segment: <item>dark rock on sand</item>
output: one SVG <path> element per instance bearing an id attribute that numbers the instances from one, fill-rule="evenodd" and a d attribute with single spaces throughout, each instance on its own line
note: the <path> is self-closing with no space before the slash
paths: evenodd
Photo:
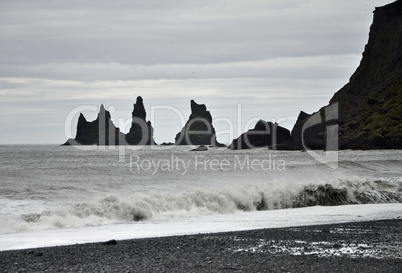
<path id="1" fill-rule="evenodd" d="M 191 100 L 191 114 L 186 124 L 179 133 L 175 136 L 175 145 L 207 145 L 220 146 L 216 139 L 216 135 L 215 130 L 212 124 L 212 117 L 210 113 L 204 104 L 198 104 L 193 100 Z"/>
<path id="2" fill-rule="evenodd" d="M 336 122 L 339 126 L 339 149 L 379 149 L 383 148 L 396 149 L 402 149 L 402 30 L 402 0 L 398 0 L 390 4 L 375 9 L 373 22 L 370 29 L 369 39 L 364 51 L 362 59 L 359 66 L 345 86 L 335 93 L 328 105 L 338 104 L 339 112 Z M 328 132 L 327 128 L 335 123 L 327 118 L 324 107 L 317 112 L 310 115 L 300 111 L 299 117 L 292 131 L 292 137 L 300 146 L 302 142 L 302 134 L 306 145 L 309 149 L 325 149 Z M 320 116 L 320 124 L 317 123 L 303 131 L 303 127 L 314 115 L 317 120 Z"/>
<path id="3" fill-rule="evenodd" d="M 263 120 L 259 120 L 254 128 L 239 136 L 237 139 L 233 140 L 229 148 L 234 150 L 241 149 L 246 149 L 260 147 L 268 147 L 272 149 L 276 149 L 280 145 L 279 147 L 283 149 L 291 149 L 296 148 L 291 138 L 290 133 L 287 129 L 282 127 L 275 123 L 267 122 Z"/>
<path id="4" fill-rule="evenodd" d="M 101 243 L 104 245 L 117 245 L 117 241 L 114 239 Z"/>

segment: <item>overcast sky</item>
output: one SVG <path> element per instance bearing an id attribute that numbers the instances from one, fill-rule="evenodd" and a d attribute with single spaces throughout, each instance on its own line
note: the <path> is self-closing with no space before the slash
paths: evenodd
<path id="1" fill-rule="evenodd" d="M 173 142 L 176 134 L 182 127 L 180 115 L 187 119 L 190 113 L 190 99 L 206 104 L 212 115 L 221 142 L 227 142 L 255 124 L 258 118 L 274 121 L 291 130 L 300 110 L 312 112 L 327 104 L 332 95 L 346 83 L 359 64 L 372 20 L 374 8 L 393 2 L 376 0 L 333 0 L 221 1 L 158 0 L 154 1 L 105 0 L 33 1 L 0 0 L 0 144 L 59 144 L 66 141 L 65 120 L 75 116 L 70 127 L 76 127 L 77 111 L 84 108 L 87 120 L 93 120 L 97 113 L 91 109 L 102 103 L 111 111 L 116 124 L 128 124 L 136 97 L 143 96 L 148 118 L 153 121 L 155 142 Z M 232 134 L 227 133 L 231 126 L 228 121 L 232 122 Z M 151 116 L 151 108 L 156 109 Z"/>

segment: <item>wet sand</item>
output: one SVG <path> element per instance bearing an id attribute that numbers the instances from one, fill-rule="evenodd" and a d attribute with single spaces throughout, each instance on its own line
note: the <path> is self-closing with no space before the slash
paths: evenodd
<path id="1" fill-rule="evenodd" d="M 169 237 L 129 240 L 66 246 L 0 252 L 0 272 L 402 272 L 402 219 L 379 221 L 359 222 L 329 225 L 258 230 Z"/>

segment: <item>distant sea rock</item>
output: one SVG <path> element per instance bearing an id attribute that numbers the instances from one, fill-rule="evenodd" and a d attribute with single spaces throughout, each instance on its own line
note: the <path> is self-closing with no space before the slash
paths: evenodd
<path id="1" fill-rule="evenodd" d="M 201 145 L 196 148 L 191 150 L 192 151 L 207 151 L 208 149 L 208 147 L 204 145 Z"/>
<path id="2" fill-rule="evenodd" d="M 337 121 L 339 134 L 339 149 L 402 149 L 402 143 L 402 19 L 402 0 L 398 0 L 390 4 L 375 9 L 373 22 L 370 29 L 369 39 L 364 51 L 362 59 L 359 66 L 351 77 L 349 83 L 335 93 L 328 105 L 338 104 L 339 109 Z M 291 134 L 294 141 L 301 145 L 303 135 L 306 146 L 311 149 L 324 149 L 326 145 L 326 138 L 329 133 L 328 128 L 335 124 L 334 120 L 328 119 L 327 114 L 329 107 L 323 107 L 317 112 L 310 115 L 301 111 Z M 303 131 L 303 126 L 312 118 L 322 121 Z"/>
<path id="3" fill-rule="evenodd" d="M 176 145 L 174 143 L 170 142 L 163 142 L 163 143 L 159 145 L 164 146 L 169 146 Z"/>
<path id="4" fill-rule="evenodd" d="M 115 126 L 111 120 L 111 116 L 109 111 L 105 110 L 104 105 L 101 105 L 100 110 L 96 119 L 92 122 L 88 122 L 82 113 L 80 115 L 78 119 L 76 136 L 74 139 L 70 139 L 62 145 L 118 145 L 120 140 L 124 140 L 125 135 L 119 131 L 119 129 Z"/>
<path id="5" fill-rule="evenodd" d="M 180 132 L 176 135 L 175 140 L 175 145 L 206 145 L 221 146 L 222 144 L 218 143 L 216 139 L 216 135 L 215 130 L 212 124 L 212 117 L 210 113 L 204 104 L 198 104 L 193 100 L 191 100 L 191 114 L 188 120 L 185 125 Z"/>
<path id="6" fill-rule="evenodd" d="M 132 113 L 132 125 L 129 132 L 127 133 L 126 138 L 127 144 L 132 145 L 154 145 L 155 143 L 153 136 L 153 129 L 152 125 L 150 121 L 146 122 L 146 113 L 142 97 L 138 96 Z"/>
<path id="7" fill-rule="evenodd" d="M 282 127 L 275 123 L 267 122 L 263 120 L 259 120 L 254 128 L 241 135 L 236 139 L 233 140 L 229 147 L 229 148 L 234 150 L 241 149 L 247 149 L 261 147 L 268 147 L 272 149 L 290 150 L 297 149 L 292 142 L 290 131 L 287 129 Z"/>
<path id="8" fill-rule="evenodd" d="M 78 120 L 76 137 L 74 139 L 70 139 L 62 145 L 150 145 L 155 144 L 153 137 L 153 129 L 151 123 L 145 121 L 146 117 L 146 114 L 142 98 L 139 96 L 136 101 L 132 115 L 133 118 L 132 125 L 128 134 L 126 135 L 119 130 L 112 122 L 110 112 L 106 110 L 102 104 L 98 116 L 94 121 L 88 122 L 82 113 L 80 115 Z"/>

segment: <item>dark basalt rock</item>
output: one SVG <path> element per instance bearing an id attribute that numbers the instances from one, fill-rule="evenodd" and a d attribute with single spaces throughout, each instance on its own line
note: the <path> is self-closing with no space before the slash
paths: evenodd
<path id="1" fill-rule="evenodd" d="M 78 143 L 76 143 L 75 139 L 70 138 L 64 143 L 60 145 L 63 146 L 67 146 L 78 145 Z"/>
<path id="2" fill-rule="evenodd" d="M 186 124 L 179 133 L 175 136 L 175 145 L 207 145 L 220 146 L 221 144 L 217 142 L 215 130 L 212 124 L 212 117 L 210 113 L 204 104 L 198 104 L 193 100 L 191 100 L 191 114 Z"/>
<path id="3" fill-rule="evenodd" d="M 207 151 L 208 149 L 208 147 L 203 145 L 200 146 L 196 148 L 191 150 L 192 151 Z"/>
<path id="4" fill-rule="evenodd" d="M 110 112 L 106 111 L 103 105 L 101 105 L 100 110 L 98 116 L 94 121 L 90 122 L 87 121 L 82 113 L 80 114 L 77 125 L 77 131 L 76 136 L 74 140 L 69 140 L 69 145 L 75 145 L 79 144 L 84 145 L 119 145 L 119 140 L 124 139 L 124 134 L 120 132 L 118 128 L 115 126 L 111 120 Z"/>
<path id="5" fill-rule="evenodd" d="M 169 146 L 176 145 L 174 143 L 170 142 L 163 142 L 163 143 L 159 145 L 164 146 Z"/>
<path id="6" fill-rule="evenodd" d="M 384 148 L 395 149 L 402 149 L 402 31 L 397 31 L 402 29 L 402 0 L 398 0 L 390 4 L 375 9 L 373 23 L 370 29 L 369 39 L 364 51 L 362 59 L 359 66 L 346 85 L 335 94 L 328 105 L 338 104 L 339 109 L 337 121 L 339 128 L 339 149 L 380 149 Z M 332 124 L 325 115 L 325 107 L 310 115 L 301 112 L 292 132 L 292 137 L 294 141 L 301 145 L 303 135 L 306 146 L 311 149 L 324 149 L 326 145 L 326 137 L 328 133 L 328 126 Z M 303 127 L 307 121 L 316 116 L 321 116 L 322 123 L 311 126 L 303 132 Z"/>
<path id="7" fill-rule="evenodd" d="M 117 243 L 117 240 L 113 239 L 102 243 L 102 245 L 117 245 L 118 241 Z"/>
<path id="8" fill-rule="evenodd" d="M 121 132 L 112 122 L 110 112 L 106 111 L 103 105 L 101 105 L 98 116 L 93 122 L 88 122 L 82 113 L 80 115 L 78 119 L 76 138 L 67 140 L 67 142 L 63 144 L 64 146 L 71 145 L 148 145 L 155 144 L 153 137 L 153 129 L 151 123 L 145 121 L 146 114 L 142 98 L 137 96 L 137 100 L 134 105 L 132 125 L 128 134 L 126 135 Z"/>
<path id="9" fill-rule="evenodd" d="M 327 108 L 323 108 L 318 112 L 310 115 L 302 111 L 300 113 L 297 120 L 295 125 L 291 133 L 292 139 L 300 149 L 302 147 L 307 147 L 310 149 L 326 149 L 326 128 L 331 128 L 328 126 L 336 125 L 337 121 L 332 119 L 325 121 L 325 109 Z M 306 122 L 310 122 L 307 124 Z"/>
<path id="10" fill-rule="evenodd" d="M 292 139 L 297 143 L 302 143 L 302 129 L 303 125 L 311 115 L 301 111 L 293 128 L 291 132 Z M 320 127 L 319 131 L 323 130 Z"/>
<path id="11" fill-rule="evenodd" d="M 281 127 L 276 124 L 262 120 L 259 120 L 254 128 L 241 135 L 236 139 L 232 141 L 231 145 L 228 147 L 231 149 L 246 149 L 260 147 L 268 147 L 272 149 L 276 149 L 276 146 L 283 143 L 282 150 L 286 144 L 286 148 L 291 150 L 295 149 L 294 145 L 291 140 L 290 132 L 285 128 Z"/>
<path id="12" fill-rule="evenodd" d="M 153 136 L 153 128 L 150 121 L 146 122 L 146 113 L 142 97 L 138 96 L 132 113 L 132 125 L 129 131 L 126 136 L 126 141 L 128 145 L 154 145 L 155 143 Z"/>

